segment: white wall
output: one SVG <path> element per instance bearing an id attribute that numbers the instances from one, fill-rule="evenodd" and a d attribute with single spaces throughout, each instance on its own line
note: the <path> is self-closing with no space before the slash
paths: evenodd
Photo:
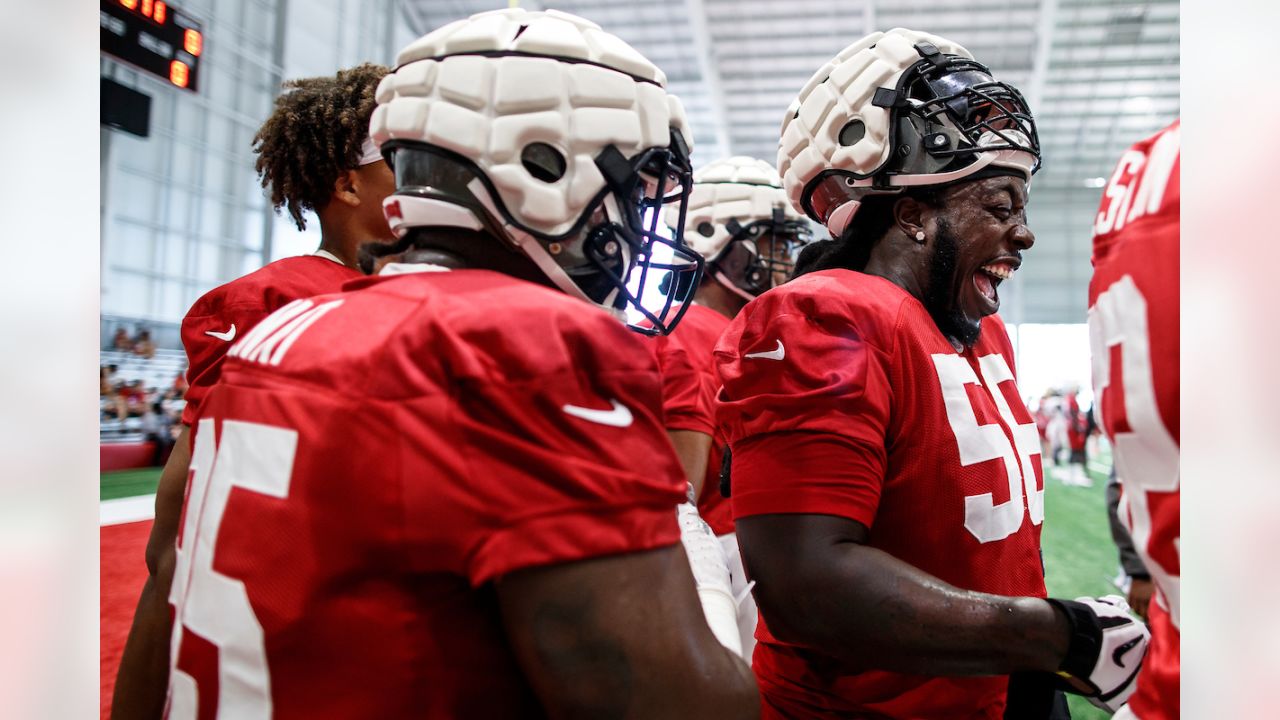
<path id="1" fill-rule="evenodd" d="M 101 61 L 102 74 L 152 96 L 151 137 L 141 138 L 104 127 L 102 131 L 101 299 L 103 316 L 159 325 L 178 321 L 197 297 L 213 287 L 261 266 L 268 260 L 315 250 L 319 234 L 299 234 L 289 221 L 272 216 L 253 168 L 252 137 L 271 110 L 279 79 L 324 74 L 365 61 L 390 63 L 396 51 L 413 39 L 394 0 L 184 0 L 178 7 L 203 21 L 205 38 L 199 93 L 185 92 L 105 57 Z M 284 14 L 283 44 L 277 48 L 277 18 Z"/>

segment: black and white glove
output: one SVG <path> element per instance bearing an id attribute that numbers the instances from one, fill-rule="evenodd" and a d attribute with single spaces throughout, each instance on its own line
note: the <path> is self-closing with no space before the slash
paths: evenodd
<path id="1" fill-rule="evenodd" d="M 1148 648 L 1150 633 L 1145 624 L 1131 613 L 1127 602 L 1117 594 L 1095 598 L 1081 597 L 1074 601 L 1054 599 L 1047 600 L 1064 612 L 1070 624 L 1071 636 L 1068 651 L 1057 672 L 1062 679 L 1062 689 L 1085 696 L 1097 707 L 1113 712 L 1125 703 L 1134 691 L 1136 679 Z"/>

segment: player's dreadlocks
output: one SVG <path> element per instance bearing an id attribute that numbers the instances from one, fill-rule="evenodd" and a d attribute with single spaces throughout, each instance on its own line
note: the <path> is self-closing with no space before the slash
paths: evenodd
<path id="1" fill-rule="evenodd" d="M 283 86 L 285 90 L 275 101 L 275 109 L 254 137 L 253 148 L 258 157 L 255 164 L 262 186 L 269 190 L 273 206 L 277 211 L 284 205 L 299 229 L 306 229 L 304 211 L 322 209 L 327 203 L 339 174 L 357 166 L 362 142 L 367 136 L 378 83 L 390 70 L 385 66 L 366 63 L 340 72 L 333 76 L 308 78 L 286 81 Z"/>
<path id="2" fill-rule="evenodd" d="M 792 274 L 793 279 L 807 273 L 827 269 L 840 268 L 862 271 L 869 260 L 873 248 L 895 222 L 893 208 L 900 197 L 912 197 L 929 206 L 937 208 L 944 204 L 943 195 L 946 186 L 925 186 L 909 188 L 898 194 L 870 195 L 863 200 L 849 225 L 839 238 L 811 242 L 804 247 L 797 259 Z"/>

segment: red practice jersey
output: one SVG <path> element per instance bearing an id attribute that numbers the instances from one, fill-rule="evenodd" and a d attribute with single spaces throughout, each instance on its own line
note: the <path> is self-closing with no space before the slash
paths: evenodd
<path id="1" fill-rule="evenodd" d="M 663 381 L 663 408 L 666 427 L 670 430 L 685 430 L 710 435 L 712 441 L 702 493 L 698 501 L 699 513 L 717 535 L 733 533 L 733 520 L 728 500 L 720 494 L 719 477 L 724 446 L 723 437 L 715 430 L 714 398 L 719 389 L 719 380 L 715 373 L 713 353 L 716 343 L 730 322 L 729 318 L 705 306 L 691 304 L 672 334 L 654 338 L 657 358 Z"/>
<path id="2" fill-rule="evenodd" d="M 1119 512 L 1158 590 L 1149 608 L 1153 638 L 1130 707 L 1143 720 L 1180 717 L 1180 469 L 1179 340 L 1180 125 L 1178 121 L 1125 153 L 1109 182 L 1095 224 L 1093 260 L 1094 273 L 1089 290 L 1089 320 L 1093 358 L 1093 377 L 1104 429 L 1113 445 L 1117 474 L 1124 488 Z"/>
<path id="3" fill-rule="evenodd" d="M 735 519 L 774 513 L 826 514 L 849 518 L 869 527 L 869 544 L 960 588 L 1011 596 L 1046 596 L 1039 543 L 1043 512 L 1043 481 L 1038 433 L 1016 387 L 1012 347 L 1002 322 L 995 316 L 985 318 L 977 345 L 958 354 L 919 301 L 886 279 L 844 269 L 809 273 L 761 296 L 739 313 L 715 350 L 722 386 L 717 415 L 732 449 L 732 502 Z M 781 643 L 768 631 L 768 616 L 762 612 L 753 662 L 769 717 L 1002 718 L 1008 678 L 919 676 L 879 671 L 841 673 L 839 662 L 808 648 Z"/>
<path id="4" fill-rule="evenodd" d="M 685 496 L 680 467 L 661 424 L 659 373 L 640 339 L 611 316 L 547 288 L 488 271 L 472 270 L 371 277 L 349 283 L 345 292 L 296 301 L 269 317 L 231 347 L 222 381 L 211 391 L 195 433 L 190 484 L 171 599 L 175 606 L 170 716 L 310 718 L 527 718 L 544 716 L 506 639 L 492 581 L 520 569 L 675 545 L 680 539 L 674 508 Z"/>
<path id="5" fill-rule="evenodd" d="M 278 260 L 244 276 L 213 289 L 198 299 L 181 322 L 181 338 L 188 358 L 186 403 L 181 421 L 190 427 L 199 416 L 204 399 L 221 374 L 222 363 L 229 347 L 267 316 L 294 300 L 338 291 L 343 283 L 361 276 L 356 270 L 318 255 L 304 255 Z"/>

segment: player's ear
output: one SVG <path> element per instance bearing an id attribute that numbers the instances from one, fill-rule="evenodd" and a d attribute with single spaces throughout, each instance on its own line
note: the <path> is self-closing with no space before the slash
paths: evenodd
<path id="1" fill-rule="evenodd" d="M 905 196 L 897 199 L 894 203 L 892 210 L 896 227 L 908 238 L 920 244 L 924 244 L 929 236 L 926 227 L 931 208 L 915 198 Z"/>
<path id="2" fill-rule="evenodd" d="M 334 183 L 332 197 L 335 200 L 351 207 L 357 207 L 362 203 L 358 193 L 358 176 L 354 170 L 346 170 L 339 173 Z"/>

